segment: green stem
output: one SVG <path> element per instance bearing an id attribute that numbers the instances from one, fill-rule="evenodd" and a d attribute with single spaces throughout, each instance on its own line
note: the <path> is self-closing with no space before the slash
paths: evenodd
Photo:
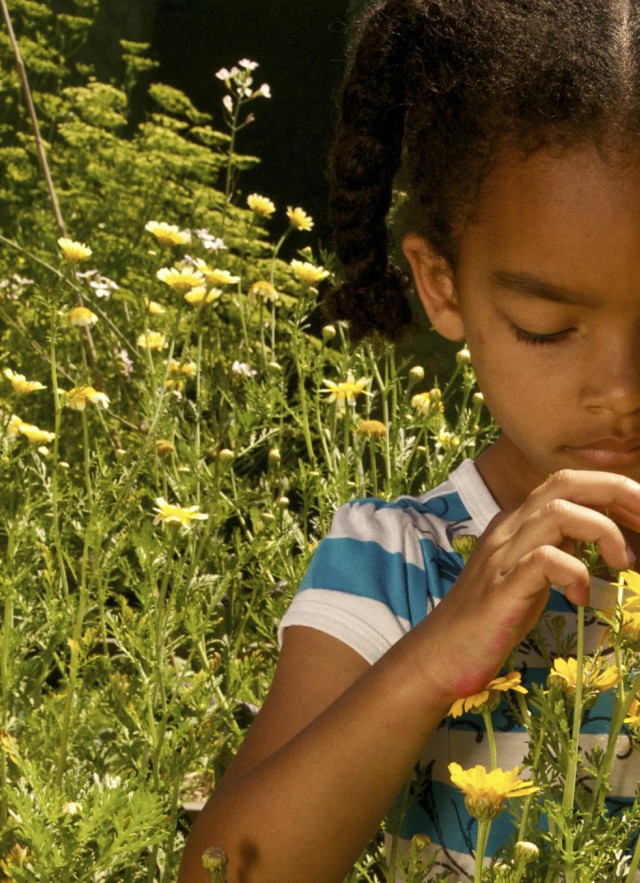
<path id="1" fill-rule="evenodd" d="M 15 34 L 6 0 L 0 0 L 1 6 L 20 79 L 33 130 L 39 162 L 44 177 L 52 207 L 59 236 L 65 237 L 66 233 L 65 226 L 47 159 L 44 143 L 41 133 L 26 70 Z"/>
<path id="2" fill-rule="evenodd" d="M 490 770 L 493 770 L 497 768 L 497 751 L 491 713 L 488 708 L 484 707 L 482 713 L 482 714 L 485 725 L 490 758 Z"/>
<path id="3" fill-rule="evenodd" d="M 376 457 L 375 442 L 374 437 L 369 437 L 370 463 L 370 470 L 372 483 L 372 487 L 374 496 L 378 497 L 378 481 Z"/>
<path id="4" fill-rule="evenodd" d="M 408 809 L 411 783 L 409 780 L 405 785 L 402 792 L 402 797 L 400 805 L 392 815 L 393 823 L 393 829 L 391 837 L 391 847 L 387 864 L 385 878 L 388 883 L 395 883 L 396 879 L 396 870 L 397 858 L 400 836 L 400 827 Z"/>
<path id="5" fill-rule="evenodd" d="M 83 551 L 81 562 L 81 575 L 79 588 L 78 603 L 72 636 L 69 642 L 70 650 L 70 658 L 67 688 L 63 712 L 59 749 L 55 775 L 55 783 L 57 787 L 61 788 L 67 761 L 70 723 L 74 702 L 80 663 L 80 647 L 83 631 L 84 619 L 88 598 L 88 586 L 87 582 L 89 549 L 90 545 L 89 538 L 92 531 L 92 525 L 90 524 L 85 535 Z"/>
<path id="6" fill-rule="evenodd" d="M 476 848 L 475 860 L 474 883 L 481 883 L 484 864 L 484 860 L 491 824 L 491 819 L 478 819 L 478 830 Z"/>
<path id="7" fill-rule="evenodd" d="M 639 864 L 640 864 L 640 835 L 637 840 L 627 875 L 626 875 L 624 883 L 634 883 Z"/>
<path id="8" fill-rule="evenodd" d="M 57 310 L 52 303 L 50 331 L 50 363 L 52 390 L 54 410 L 54 435 L 52 457 L 51 484 L 52 518 L 52 532 L 60 576 L 60 581 L 64 598 L 68 598 L 69 591 L 61 537 L 59 503 L 59 485 L 60 465 L 59 446 L 62 411 L 57 371 L 56 355 L 56 342 L 58 322 Z"/>
<path id="9" fill-rule="evenodd" d="M 572 732 L 569 749 L 562 806 L 565 829 L 565 882 L 570 883 L 575 879 L 574 862 L 574 835 L 570 828 L 574 806 L 579 752 L 579 742 L 582 713 L 584 658 L 584 636 L 585 610 L 583 606 L 577 606 L 577 651 L 576 690 L 574 701 Z"/>
<path id="10" fill-rule="evenodd" d="M 523 811 L 518 830 L 517 840 L 521 841 L 526 839 L 526 831 L 531 803 L 535 795 L 530 793 L 524 800 Z M 540 727 L 532 759 L 531 768 L 533 771 L 537 771 L 539 761 L 545 741 L 546 729 L 541 720 Z M 521 698 L 521 693 L 518 697 Z"/>
<path id="11" fill-rule="evenodd" d="M 584 664 L 584 634 L 585 608 L 580 605 L 577 609 L 577 656 L 576 689 L 574 700 L 572 731 L 566 775 L 562 806 L 567 818 L 572 813 L 574 805 L 579 749 L 579 740 L 582 717 L 583 680 Z"/>
<path id="12" fill-rule="evenodd" d="M 2 580 L 5 591 L 3 593 L 3 627 L 0 651 L 0 687 L 2 700 L 1 711 L 0 728 L 3 734 L 7 732 L 9 717 L 9 704 L 11 692 L 10 686 L 11 646 L 11 637 L 14 633 L 14 596 L 13 589 L 14 585 L 11 577 L 14 552 L 14 535 L 13 530 L 8 530 L 5 579 Z M 8 780 L 7 751 L 0 751 L 0 829 L 4 829 L 8 816 L 8 801 L 6 795 Z"/>

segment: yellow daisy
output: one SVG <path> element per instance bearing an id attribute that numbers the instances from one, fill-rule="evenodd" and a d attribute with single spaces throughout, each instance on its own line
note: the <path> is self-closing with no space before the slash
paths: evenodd
<path id="1" fill-rule="evenodd" d="M 145 302 L 148 314 L 153 315 L 162 315 L 166 313 L 166 308 L 160 304 L 154 301 L 146 299 Z"/>
<path id="2" fill-rule="evenodd" d="M 442 414 L 444 411 L 444 406 L 441 397 L 441 391 L 434 389 L 428 392 L 417 393 L 412 397 L 411 402 L 412 406 L 421 414 L 426 417 L 430 416 L 435 412 Z"/>
<path id="3" fill-rule="evenodd" d="M 184 299 L 193 306 L 198 306 L 204 303 L 209 304 L 218 300 L 222 294 L 222 290 L 217 288 L 213 288 L 208 291 L 204 286 L 199 286 L 184 294 Z"/>
<path id="4" fill-rule="evenodd" d="M 194 263 L 197 271 L 201 273 L 205 280 L 211 285 L 222 285 L 235 284 L 240 281 L 240 277 L 233 275 L 227 270 L 214 268 L 210 268 L 204 260 L 200 259 L 196 259 Z"/>
<path id="5" fill-rule="evenodd" d="M 248 292 L 250 297 L 267 302 L 276 303 L 279 299 L 279 294 L 274 286 L 269 281 L 263 280 L 259 280 L 252 284 Z"/>
<path id="6" fill-rule="evenodd" d="M 90 327 L 94 325 L 98 322 L 98 316 L 85 306 L 76 306 L 70 310 L 66 315 L 67 320 L 70 325 L 78 327 Z"/>
<path id="7" fill-rule="evenodd" d="M 524 796 L 534 793 L 539 789 L 531 782 L 518 779 L 519 769 L 504 771 L 499 768 L 489 771 L 482 765 L 477 765 L 467 770 L 462 769 L 459 763 L 449 763 L 450 780 L 465 794 L 465 803 L 469 812 L 473 817 L 481 819 L 493 819 L 501 812 L 507 799 Z"/>
<path id="8" fill-rule="evenodd" d="M 158 222 L 151 220 L 146 224 L 144 229 L 156 238 L 161 244 L 170 245 L 183 245 L 189 243 L 191 239 L 191 233 L 187 230 L 182 230 L 176 225 L 169 224 L 164 222 Z"/>
<path id="9" fill-rule="evenodd" d="M 372 438 L 385 438 L 387 435 L 387 427 L 380 420 L 371 419 L 361 421 L 356 430 L 356 435 Z"/>
<path id="10" fill-rule="evenodd" d="M 26 437 L 29 442 L 36 444 L 41 444 L 52 441 L 55 437 L 55 433 L 43 430 L 34 425 L 20 422 L 17 428 L 18 433 Z"/>
<path id="11" fill-rule="evenodd" d="M 15 392 L 20 395 L 26 395 L 32 392 L 44 389 L 47 387 L 38 381 L 30 381 L 26 380 L 25 376 L 15 372 L 9 368 L 5 368 L 3 372 L 5 376 L 10 382 L 14 391 Z"/>
<path id="12" fill-rule="evenodd" d="M 637 696 L 631 703 L 627 712 L 627 716 L 624 720 L 624 723 L 635 729 L 640 729 L 640 700 Z"/>
<path id="13" fill-rule="evenodd" d="M 92 254 L 92 250 L 86 244 L 63 237 L 58 239 L 58 244 L 65 258 L 72 263 L 79 263 L 89 258 Z"/>
<path id="14" fill-rule="evenodd" d="M 620 672 L 616 666 L 609 666 L 600 659 L 595 660 L 586 656 L 583 666 L 582 680 L 585 697 L 597 698 L 598 694 L 612 688 L 620 682 Z M 577 684 L 577 662 L 575 658 L 570 657 L 566 659 L 560 658 L 555 659 L 548 677 L 548 685 L 560 687 L 566 696 L 571 698 L 575 695 Z"/>
<path id="15" fill-rule="evenodd" d="M 166 344 L 166 338 L 164 334 L 154 331 L 148 331 L 138 336 L 137 341 L 137 345 L 151 350 L 160 350 L 165 348 Z"/>
<path id="16" fill-rule="evenodd" d="M 105 393 L 99 392 L 89 385 L 75 387 L 69 390 L 64 393 L 64 402 L 65 406 L 73 410 L 84 411 L 88 403 L 93 404 L 100 409 L 106 409 L 110 403 L 110 399 Z"/>
<path id="17" fill-rule="evenodd" d="M 275 204 L 269 199 L 256 193 L 253 193 L 247 197 L 247 203 L 250 209 L 256 214 L 265 217 L 269 217 L 275 212 L 276 208 Z"/>
<path id="18" fill-rule="evenodd" d="M 202 285 L 204 281 L 204 276 L 199 272 L 188 269 L 177 269 L 173 267 L 159 269 L 156 274 L 157 278 L 178 293 L 184 294 L 194 288 Z"/>
<path id="19" fill-rule="evenodd" d="M 329 271 L 321 267 L 315 266 L 309 262 L 300 261 L 293 259 L 290 264 L 298 281 L 306 285 L 313 285 L 330 275 Z"/>
<path id="20" fill-rule="evenodd" d="M 196 520 L 206 520 L 209 515 L 199 512 L 199 506 L 183 507 L 176 505 L 169 504 L 164 498 L 160 497 L 155 500 L 156 501 L 154 524 L 178 524 L 187 528 Z"/>
<path id="21" fill-rule="evenodd" d="M 339 383 L 324 378 L 323 383 L 327 388 L 321 391 L 327 395 L 327 403 L 336 402 L 336 406 L 339 413 L 344 413 L 346 404 L 355 405 L 357 396 L 362 394 L 369 395 L 367 388 L 371 381 L 367 378 L 362 378 L 357 381 L 354 380 L 353 374 L 349 372 L 347 376 L 347 380 Z"/>
<path id="22" fill-rule="evenodd" d="M 449 716 L 458 717 L 466 712 L 481 713 L 486 707 L 491 711 L 495 710 L 500 702 L 501 694 L 510 690 L 523 694 L 528 692 L 526 688 L 521 685 L 521 672 L 513 671 L 503 676 L 496 677 L 480 692 L 455 700 L 449 711 Z"/>
<path id="23" fill-rule="evenodd" d="M 302 231 L 310 231 L 313 227 L 314 223 L 313 220 L 302 208 L 298 207 L 294 208 L 288 206 L 287 211 L 287 216 L 292 227 L 293 227 Z"/>

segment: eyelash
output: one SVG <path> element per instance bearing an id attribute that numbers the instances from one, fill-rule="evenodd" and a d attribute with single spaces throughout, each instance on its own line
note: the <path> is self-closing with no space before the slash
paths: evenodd
<path id="1" fill-rule="evenodd" d="M 572 329 L 563 330 L 563 331 L 550 334 L 540 334 L 527 331 L 512 324 L 512 329 L 515 335 L 516 339 L 520 342 L 531 345 L 551 345 L 564 341 L 570 333 Z"/>

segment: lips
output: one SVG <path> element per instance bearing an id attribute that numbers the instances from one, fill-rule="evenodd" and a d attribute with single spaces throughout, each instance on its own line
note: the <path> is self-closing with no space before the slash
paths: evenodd
<path id="1" fill-rule="evenodd" d="M 601 439 L 576 446 L 569 446 L 565 449 L 579 459 L 596 466 L 607 467 L 620 467 L 634 464 L 640 461 L 640 437 Z"/>

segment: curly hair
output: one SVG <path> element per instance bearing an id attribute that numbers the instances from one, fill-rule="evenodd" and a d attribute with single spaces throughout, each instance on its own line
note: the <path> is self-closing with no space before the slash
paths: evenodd
<path id="1" fill-rule="evenodd" d="M 340 117 L 330 163 L 329 220 L 334 230 L 334 248 L 345 269 L 345 281 L 325 294 L 325 316 L 349 321 L 352 340 L 378 334 L 392 341 L 401 339 L 411 324 L 407 277 L 389 262 L 388 216 L 396 176 L 402 164 L 418 229 L 455 268 L 457 239 L 471 213 L 478 191 L 499 147 L 510 143 L 528 152 L 545 147 L 564 149 L 586 143 L 623 149 L 640 135 L 640 0 L 389 0 L 373 3 L 361 22 L 350 67 L 343 88 Z"/>

